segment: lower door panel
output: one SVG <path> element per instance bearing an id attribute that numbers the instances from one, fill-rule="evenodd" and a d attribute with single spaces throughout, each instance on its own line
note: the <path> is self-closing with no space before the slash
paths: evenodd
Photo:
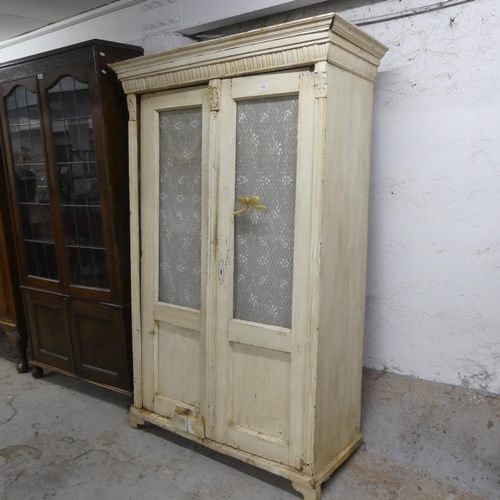
<path id="1" fill-rule="evenodd" d="M 116 306 L 73 300 L 69 300 L 69 318 L 72 337 L 76 372 L 78 376 L 97 383 L 111 386 L 126 391 L 130 391 L 131 387 L 127 341 L 125 333 L 124 314 L 129 310 Z"/>
<path id="2" fill-rule="evenodd" d="M 34 360 L 67 372 L 74 373 L 74 367 L 66 313 L 65 300 L 62 296 L 34 290 L 24 290 L 24 296 L 33 347 Z"/>

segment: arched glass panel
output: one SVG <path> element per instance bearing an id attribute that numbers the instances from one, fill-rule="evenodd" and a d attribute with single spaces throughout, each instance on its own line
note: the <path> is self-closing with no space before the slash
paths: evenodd
<path id="1" fill-rule="evenodd" d="M 89 90 L 88 85 L 68 76 L 59 80 L 57 84 L 48 90 L 48 99 L 51 119 L 53 151 L 60 199 L 70 283 L 74 285 L 104 289 L 109 288 L 99 186 L 94 140 L 94 133 Z"/>
<path id="2" fill-rule="evenodd" d="M 19 85 L 6 99 L 7 117 L 12 154 L 17 196 L 28 271 L 31 276 L 56 280 L 58 279 L 52 219 L 49 195 L 49 186 L 44 156 L 40 120 L 36 94 Z"/>

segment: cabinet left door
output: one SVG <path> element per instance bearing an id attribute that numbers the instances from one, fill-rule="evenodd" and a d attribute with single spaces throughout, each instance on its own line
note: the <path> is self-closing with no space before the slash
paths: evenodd
<path id="1" fill-rule="evenodd" d="M 47 165 L 41 112 L 38 97 L 35 78 L 0 85 L 1 104 L 0 109 L 3 125 L 7 175 L 10 186 L 12 209 L 19 255 L 19 262 L 23 284 L 36 288 L 56 292 L 61 291 L 60 272 L 58 265 L 58 240 L 56 228 L 54 224 L 54 194 L 52 189 L 51 172 Z"/>
<path id="2" fill-rule="evenodd" d="M 144 174 L 141 179 L 141 210 L 142 260 L 145 265 L 142 272 L 142 391 L 144 407 L 169 419 L 173 428 L 204 437 L 205 370 L 207 321 L 212 317 L 209 309 L 211 302 L 206 296 L 210 275 L 212 250 L 214 219 L 209 213 L 214 190 L 207 187 L 216 180 L 212 162 L 209 167 L 207 138 L 210 116 L 207 88 L 196 88 L 148 95 L 141 100 L 141 134 L 144 139 L 141 155 Z"/>
<path id="3" fill-rule="evenodd" d="M 34 290 L 24 290 L 25 303 L 29 321 L 31 337 L 35 360 L 40 363 L 67 373 L 74 373 L 74 366 L 68 326 L 66 300 L 60 295 Z"/>

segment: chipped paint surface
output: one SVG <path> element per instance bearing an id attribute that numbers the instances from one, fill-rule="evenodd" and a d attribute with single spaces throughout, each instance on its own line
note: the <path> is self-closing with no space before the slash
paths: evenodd
<path id="1" fill-rule="evenodd" d="M 416 16 L 365 26 L 365 30 L 390 48 L 382 61 L 375 89 L 365 345 L 365 362 L 367 366 L 496 393 L 500 393 L 500 200 L 500 121 L 497 116 L 500 105 L 500 2 L 496 0 L 477 0 L 469 3 Z M 191 42 L 182 36 L 162 33 L 141 41 L 142 31 L 140 5 L 117 13 L 111 18 L 95 19 L 81 25 L 0 51 L 0 61 L 51 48 L 58 44 L 105 35 L 117 41 L 142 43 L 150 54 Z M 364 19 L 432 4 L 435 0 L 330 0 L 321 4 L 218 30 L 221 34 L 236 32 L 336 10 L 349 20 Z"/>

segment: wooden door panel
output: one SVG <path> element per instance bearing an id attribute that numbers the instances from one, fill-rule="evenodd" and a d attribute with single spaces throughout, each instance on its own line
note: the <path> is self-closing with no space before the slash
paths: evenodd
<path id="1" fill-rule="evenodd" d="M 142 292 L 142 369 L 143 391 L 142 406 L 169 419 L 170 427 L 204 438 L 205 392 L 205 346 L 207 307 L 206 295 L 208 248 L 208 219 L 207 208 L 212 194 L 208 193 L 207 137 L 209 112 L 208 89 L 195 88 L 164 92 L 144 97 L 141 102 L 141 132 L 146 141 L 141 153 L 141 163 L 147 166 L 141 184 L 141 216 L 143 261 L 151 264 L 143 268 L 141 284 Z M 147 146 L 152 135 L 155 137 L 154 148 Z"/>
<path id="2" fill-rule="evenodd" d="M 7 259 L 5 243 L 2 239 L 1 230 L 2 232 L 1 219 L 0 215 L 0 322 L 5 324 L 10 323 L 14 325 L 16 322 L 16 317 L 13 298 L 12 286 L 10 278 L 9 264 Z"/>
<path id="3" fill-rule="evenodd" d="M 212 386 L 217 414 L 212 437 L 217 441 L 265 458 L 298 468 L 305 461 L 304 444 L 306 439 L 304 378 L 311 308 L 309 291 L 311 271 L 310 237 L 312 197 L 311 146 L 314 142 L 315 91 L 310 72 L 291 72 L 284 74 L 269 74 L 222 81 L 220 120 L 220 162 L 218 217 L 218 257 L 222 270 L 217 288 L 217 325 L 213 349 L 217 357 L 216 374 Z M 255 210 L 255 203 L 242 212 L 241 197 L 260 196 L 259 204 L 268 210 Z"/>
<path id="4" fill-rule="evenodd" d="M 2 212 L 4 199 L 0 203 L 0 323 L 9 324 L 16 324 L 16 318 L 13 293 L 7 251 L 7 244 Z M 0 182 L 3 182 L 2 173 L 2 156 L 0 156 Z M 0 188 L 0 196 L 5 196 L 6 194 Z M 0 147 L 0 155 L 2 155 L 2 150 Z"/>
<path id="5" fill-rule="evenodd" d="M 274 350 L 231 342 L 229 357 L 230 380 L 229 409 L 229 425 L 228 444 L 259 455 L 263 454 L 263 446 L 268 457 L 283 463 L 288 463 L 288 448 L 290 425 L 290 373 L 291 367 L 290 354 Z"/>
<path id="6" fill-rule="evenodd" d="M 84 379 L 130 391 L 130 382 L 127 372 L 128 359 L 126 349 L 126 343 L 123 333 L 124 329 L 122 315 L 124 311 L 120 307 L 73 300 L 69 299 L 69 313 L 74 350 L 76 373 Z"/>
<path id="7" fill-rule="evenodd" d="M 69 334 L 65 301 L 62 296 L 25 289 L 24 294 L 33 346 L 35 359 L 40 362 L 71 373 L 74 372 L 73 358 Z"/>

